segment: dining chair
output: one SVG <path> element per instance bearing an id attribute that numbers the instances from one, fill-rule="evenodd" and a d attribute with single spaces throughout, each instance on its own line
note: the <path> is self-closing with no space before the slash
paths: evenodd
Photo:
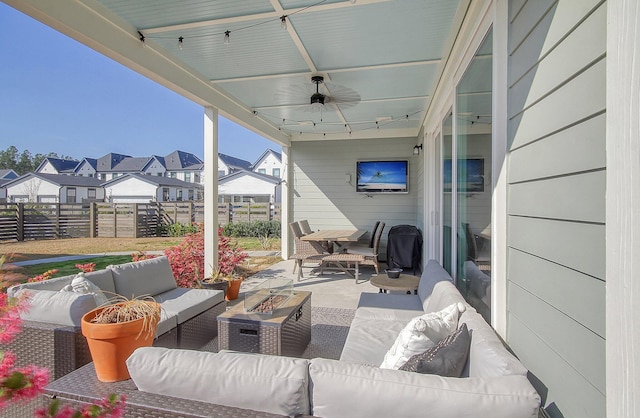
<path id="1" fill-rule="evenodd" d="M 303 234 L 305 235 L 309 234 L 313 232 L 310 227 L 308 220 L 302 220 L 298 222 L 298 223 Z"/>
<path id="2" fill-rule="evenodd" d="M 362 241 L 351 243 L 343 243 L 343 247 L 350 249 L 356 249 L 363 250 L 369 248 L 373 248 L 374 240 L 381 221 L 376 221 L 370 235 L 368 242 Z"/>
<path id="3" fill-rule="evenodd" d="M 297 280 L 303 277 L 302 269 L 304 264 L 308 262 L 321 263 L 323 257 L 329 254 L 322 246 L 320 243 L 313 241 L 305 241 L 300 238 L 304 236 L 298 222 L 291 222 L 289 226 L 294 237 L 295 252 L 288 258 L 296 260 L 296 263 L 294 264 L 293 273 L 295 273 L 297 267 L 298 271 Z"/>
<path id="4" fill-rule="evenodd" d="M 385 223 L 380 221 L 377 225 L 376 233 L 374 234 L 372 248 L 354 247 L 350 247 L 345 251 L 349 254 L 356 254 L 364 256 L 364 260 L 360 265 L 369 265 L 373 266 L 377 274 L 379 274 L 379 266 L 378 259 L 379 247 L 382 234 L 385 227 Z"/>

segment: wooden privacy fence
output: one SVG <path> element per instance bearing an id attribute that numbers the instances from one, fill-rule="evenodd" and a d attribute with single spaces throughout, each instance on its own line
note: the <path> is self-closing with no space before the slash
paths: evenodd
<path id="1" fill-rule="evenodd" d="M 202 202 L 181 201 L 177 202 L 145 203 L 105 203 L 95 202 L 71 204 L 9 203 L 0 204 L 0 240 L 15 240 L 19 241 L 45 239 L 81 237 L 149 237 L 156 236 L 160 227 L 178 223 L 187 224 L 204 222 L 204 206 Z M 246 203 L 238 204 L 220 203 L 218 207 L 219 224 L 223 225 L 232 222 L 280 219 L 280 205 L 273 206 L 268 203 Z"/>

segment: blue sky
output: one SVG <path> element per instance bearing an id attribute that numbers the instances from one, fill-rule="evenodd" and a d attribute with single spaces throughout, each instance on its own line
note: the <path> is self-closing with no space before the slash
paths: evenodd
<path id="1" fill-rule="evenodd" d="M 14 144 L 21 152 L 27 148 L 32 154 L 53 152 L 78 158 L 87 157 L 97 158 L 109 152 L 115 152 L 139 157 L 151 155 L 165 155 L 177 149 L 203 156 L 203 108 L 162 86 L 0 2 L 0 112 L 0 150 Z M 253 162 L 268 148 L 281 151 L 278 145 L 224 118 L 220 118 L 219 145 L 220 152 Z"/>

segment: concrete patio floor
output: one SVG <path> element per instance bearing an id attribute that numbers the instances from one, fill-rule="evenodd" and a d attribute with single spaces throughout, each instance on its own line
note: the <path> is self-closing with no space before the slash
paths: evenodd
<path id="1" fill-rule="evenodd" d="M 304 277 L 297 281 L 297 272 L 293 273 L 294 260 L 285 260 L 277 263 L 243 281 L 238 299 L 230 303 L 230 306 L 243 301 L 244 293 L 264 281 L 270 279 L 289 279 L 293 280 L 294 289 L 312 292 L 312 306 L 338 308 L 356 309 L 361 292 L 378 293 L 379 289 L 369 282 L 370 278 L 375 276 L 375 270 L 370 266 L 361 267 L 357 285 L 354 278 L 347 275 L 343 272 L 325 269 L 321 276 L 318 268 L 311 268 L 312 264 L 303 269 Z M 381 263 L 380 274 L 384 274 L 385 263 Z"/>

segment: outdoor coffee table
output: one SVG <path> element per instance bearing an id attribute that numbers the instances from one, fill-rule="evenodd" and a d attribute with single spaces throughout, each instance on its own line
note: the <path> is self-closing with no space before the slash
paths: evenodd
<path id="1" fill-rule="evenodd" d="M 218 344 L 219 350 L 229 350 L 288 356 L 300 356 L 305 350 L 311 339 L 311 292 L 295 291 L 293 295 L 284 303 L 270 313 L 255 313 L 245 312 L 243 304 L 238 304 L 224 313 L 218 316 Z"/>
<path id="2" fill-rule="evenodd" d="M 408 294 L 412 291 L 417 294 L 418 287 L 420 278 L 415 276 L 402 274 L 397 278 L 392 279 L 382 275 L 375 276 L 370 279 L 370 283 L 376 287 L 380 288 L 379 293 L 387 293 L 387 291 L 407 291 Z"/>

